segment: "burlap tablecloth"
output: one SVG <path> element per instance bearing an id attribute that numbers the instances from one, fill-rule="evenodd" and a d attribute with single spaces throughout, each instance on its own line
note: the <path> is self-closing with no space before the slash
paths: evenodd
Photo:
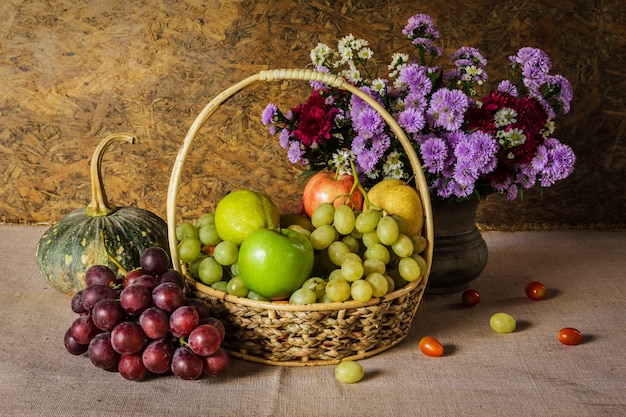
<path id="1" fill-rule="evenodd" d="M 2 225 L 0 229 L 0 270 L 3 276 L 0 290 L 0 416 L 355 416 L 626 416 L 626 305 L 626 231 L 494 232 L 483 233 L 490 249 L 487 269 L 472 285 L 482 293 L 481 304 L 471 309 L 461 307 L 459 295 L 425 295 L 408 339 L 389 351 L 361 362 L 367 374 L 361 382 L 347 386 L 335 380 L 333 366 L 297 368 L 275 367 L 233 360 L 230 372 L 221 378 L 184 381 L 171 376 L 154 378 L 138 383 L 124 380 L 120 375 L 96 369 L 86 357 L 75 357 L 64 351 L 63 335 L 75 316 L 70 310 L 68 297 L 53 290 L 38 273 L 34 256 L 35 246 L 46 227 Z M 504 335 L 494 333 L 488 324 L 491 314 L 505 310 L 518 320 L 518 331 Z M 446 356 L 434 359 L 421 354 L 416 344 L 423 335 L 433 335 L 445 345 Z M 559 328 L 578 327 L 586 336 L 581 346 L 563 346 L 556 340 Z M 531 280 L 542 280 L 549 288 L 549 298 L 535 303 L 524 296 L 524 285 Z"/>

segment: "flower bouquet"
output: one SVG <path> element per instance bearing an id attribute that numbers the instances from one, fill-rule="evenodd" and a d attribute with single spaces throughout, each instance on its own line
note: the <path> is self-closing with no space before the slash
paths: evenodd
<path id="1" fill-rule="evenodd" d="M 418 14 L 411 17 L 402 32 L 417 50 L 413 59 L 406 53 L 393 53 L 386 78 L 372 62 L 373 52 L 365 40 L 348 35 L 339 40 L 336 51 L 322 42 L 311 50 L 312 65 L 318 71 L 341 76 L 379 102 L 398 122 L 409 137 L 422 162 L 432 199 L 461 200 L 476 196 L 483 198 L 492 193 L 501 193 L 512 201 L 533 186 L 548 187 L 573 173 L 576 158 L 571 148 L 553 137 L 556 115 L 568 113 L 573 93 L 569 81 L 563 76 L 550 73 L 552 63 L 546 53 L 539 49 L 524 47 L 510 57 L 506 77 L 490 90 L 487 84 L 486 60 L 475 47 L 463 47 L 454 52 L 448 64 L 439 62 L 443 52 L 436 42 L 439 36 L 431 16 Z M 262 120 L 272 134 L 278 135 L 281 147 L 286 150 L 288 161 L 308 172 L 330 169 L 339 173 L 350 173 L 353 166 L 365 188 L 387 178 L 401 179 L 410 182 L 411 170 L 402 147 L 381 116 L 362 100 L 354 95 L 319 82 L 310 82 L 313 92 L 306 101 L 285 112 L 270 102 L 264 110 Z"/>

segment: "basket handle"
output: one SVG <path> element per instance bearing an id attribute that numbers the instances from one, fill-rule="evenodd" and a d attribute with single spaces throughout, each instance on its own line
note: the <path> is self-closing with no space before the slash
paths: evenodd
<path id="1" fill-rule="evenodd" d="M 205 123 L 220 105 L 240 91 L 262 81 L 266 82 L 288 80 L 317 81 L 350 92 L 369 104 L 375 110 L 380 114 L 397 137 L 406 153 L 415 176 L 416 187 L 420 194 L 426 219 L 432 219 L 432 210 L 427 181 L 421 167 L 421 163 L 411 143 L 404 131 L 384 107 L 368 95 L 342 78 L 337 76 L 308 69 L 276 69 L 261 71 L 233 85 L 222 92 L 209 102 L 196 118 L 189 129 L 180 148 L 174 163 L 169 183 L 166 203 L 168 231 L 171 259 L 174 267 L 178 272 L 182 272 L 177 249 L 176 228 L 176 205 L 178 190 L 185 159 L 189 151 L 194 138 Z M 425 226 L 426 238 L 428 243 L 425 258 L 427 266 L 424 276 L 428 276 L 432 262 L 434 235 L 434 229 L 426 221 Z"/>

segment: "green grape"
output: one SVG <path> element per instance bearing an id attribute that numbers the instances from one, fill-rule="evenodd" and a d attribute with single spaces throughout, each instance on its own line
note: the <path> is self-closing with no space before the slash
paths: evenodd
<path id="1" fill-rule="evenodd" d="M 395 254 L 401 257 L 407 257 L 412 254 L 414 249 L 413 242 L 406 234 L 399 233 L 397 240 L 390 246 Z"/>
<path id="2" fill-rule="evenodd" d="M 377 244 L 381 243 L 375 230 L 373 231 L 364 233 L 362 237 L 362 241 L 364 246 L 368 248 L 376 244 Z"/>
<path id="3" fill-rule="evenodd" d="M 359 240 L 351 235 L 346 235 L 340 240 L 344 243 L 350 248 L 350 251 L 355 253 L 359 251 L 360 247 L 360 245 Z"/>
<path id="4" fill-rule="evenodd" d="M 377 259 L 381 260 L 384 264 L 388 264 L 391 257 L 388 249 L 383 244 L 379 243 L 367 248 L 364 254 L 364 259 Z"/>
<path id="5" fill-rule="evenodd" d="M 271 301 L 270 299 L 262 296 L 255 292 L 250 290 L 247 295 L 246 298 L 257 301 Z"/>
<path id="6" fill-rule="evenodd" d="M 361 233 L 365 233 L 373 231 L 376 227 L 379 221 L 382 213 L 378 210 L 369 208 L 365 210 L 357 216 L 355 222 L 355 229 Z"/>
<path id="7" fill-rule="evenodd" d="M 368 281 L 364 280 L 359 280 L 354 281 L 351 285 L 351 297 L 356 301 L 361 302 L 365 302 L 369 301 L 372 297 L 373 291 L 372 287 Z"/>
<path id="8" fill-rule="evenodd" d="M 289 304 L 312 304 L 316 302 L 316 294 L 311 289 L 307 288 L 300 288 L 293 292 L 289 299 Z"/>
<path id="9" fill-rule="evenodd" d="M 228 282 L 226 281 L 219 281 L 211 285 L 211 289 L 212 288 L 216 290 L 224 292 L 228 292 L 227 288 L 228 284 Z"/>
<path id="10" fill-rule="evenodd" d="M 180 259 L 185 262 L 191 262 L 197 258 L 201 255 L 201 242 L 196 238 L 192 237 L 188 237 L 180 241 L 178 245 L 178 254 Z"/>
<path id="11" fill-rule="evenodd" d="M 388 246 L 393 244 L 398 238 L 399 232 L 398 224 L 392 216 L 386 216 L 381 218 L 377 226 L 376 231 L 378 237 L 381 243 Z"/>
<path id="12" fill-rule="evenodd" d="M 179 242 L 189 237 L 196 238 L 198 237 L 198 231 L 196 227 L 191 223 L 187 222 L 183 222 L 176 227 L 176 237 Z"/>
<path id="13" fill-rule="evenodd" d="M 190 262 L 188 262 L 188 269 L 191 276 L 197 279 L 199 278 L 198 274 L 198 270 L 199 264 L 207 257 L 203 254 L 200 255 L 202 256 L 197 257 L 197 258 Z"/>
<path id="14" fill-rule="evenodd" d="M 340 277 L 329 281 L 326 286 L 326 294 L 332 302 L 339 302 L 348 300 L 350 297 L 350 284 L 346 280 Z"/>
<path id="15" fill-rule="evenodd" d="M 209 246 L 216 246 L 222 240 L 218 234 L 216 228 L 215 224 L 207 224 L 198 229 L 198 238 L 204 245 Z"/>
<path id="16" fill-rule="evenodd" d="M 307 288 L 311 290 L 315 293 L 316 299 L 319 303 L 325 294 L 326 281 L 319 277 L 312 277 L 303 282 L 302 288 Z"/>
<path id="17" fill-rule="evenodd" d="M 352 237 L 355 239 L 360 240 L 362 239 L 363 233 L 358 231 L 355 226 L 350 235 Z"/>
<path id="18" fill-rule="evenodd" d="M 341 268 L 341 272 L 343 277 L 346 281 L 353 282 L 360 279 L 363 275 L 363 265 L 361 261 L 356 261 L 349 259 L 342 263 Z"/>
<path id="19" fill-rule="evenodd" d="M 355 227 L 355 214 L 353 210 L 347 205 L 342 205 L 335 209 L 333 224 L 336 230 L 342 235 L 349 235 Z"/>
<path id="20" fill-rule="evenodd" d="M 331 271 L 328 277 L 328 281 L 330 281 L 339 278 L 343 278 L 341 271 L 341 269 L 336 269 L 332 271 Z"/>
<path id="21" fill-rule="evenodd" d="M 405 220 L 399 215 L 395 214 L 391 214 L 391 218 L 392 216 L 396 222 L 398 226 L 399 233 L 406 234 L 404 235 L 408 234 L 408 227 Z"/>
<path id="22" fill-rule="evenodd" d="M 223 276 L 223 269 L 222 265 L 217 262 L 213 257 L 207 257 L 198 265 L 198 277 L 203 283 L 207 285 L 211 285 L 221 280 Z"/>
<path id="23" fill-rule="evenodd" d="M 373 258 L 371 259 L 365 259 L 363 262 L 364 271 L 364 275 L 366 276 L 372 273 L 377 273 L 384 274 L 386 270 L 386 265 L 382 260 Z"/>
<path id="24" fill-rule="evenodd" d="M 389 271 L 389 275 L 392 280 L 394 283 L 394 289 L 398 289 L 402 288 L 408 284 L 408 281 L 404 280 L 400 275 L 398 270 L 394 268 L 394 270 Z"/>
<path id="25" fill-rule="evenodd" d="M 230 265 L 230 268 L 231 276 L 236 277 L 234 276 L 239 276 L 239 269 L 238 264 L 237 262 Z"/>
<path id="26" fill-rule="evenodd" d="M 369 283 L 372 289 L 372 297 L 381 297 L 387 294 L 389 289 L 388 279 L 381 273 L 375 272 L 366 276 L 365 281 Z"/>
<path id="27" fill-rule="evenodd" d="M 195 225 L 198 229 L 205 225 L 210 224 L 214 224 L 214 221 L 215 217 L 214 213 L 205 213 L 198 218 Z"/>
<path id="28" fill-rule="evenodd" d="M 346 360 L 338 364 L 335 369 L 335 376 L 340 382 L 347 383 L 354 383 L 359 382 L 363 378 L 364 374 L 364 369 L 358 362 Z"/>
<path id="29" fill-rule="evenodd" d="M 411 256 L 418 264 L 420 268 L 422 275 L 425 273 L 426 269 L 426 260 L 420 255 L 414 252 Z"/>
<path id="30" fill-rule="evenodd" d="M 222 241 L 216 245 L 213 254 L 213 256 L 217 262 L 222 265 L 227 266 L 231 265 L 237 262 L 238 256 L 238 246 L 234 243 L 230 241 Z"/>
<path id="31" fill-rule="evenodd" d="M 331 225 L 334 219 L 335 209 L 332 203 L 326 202 L 319 205 L 313 212 L 311 217 L 311 221 L 314 227 L 317 228 L 324 225 Z"/>
<path id="32" fill-rule="evenodd" d="M 414 248 L 413 252 L 417 254 L 422 253 L 425 249 L 427 245 L 427 242 L 425 238 L 421 235 L 415 235 L 410 237 L 413 243 Z"/>
<path id="33" fill-rule="evenodd" d="M 242 278 L 238 276 L 232 278 L 228 281 L 227 288 L 227 293 L 240 297 L 245 297 L 248 295 L 249 291 L 244 282 Z"/>
<path id="34" fill-rule="evenodd" d="M 356 262 L 362 263 L 362 259 L 361 258 L 358 254 L 350 252 L 351 253 L 346 253 L 343 257 L 341 261 L 342 263 L 348 260 L 352 260 Z"/>
<path id="35" fill-rule="evenodd" d="M 323 225 L 315 229 L 311 234 L 310 240 L 312 247 L 316 250 L 322 250 L 327 248 L 331 243 L 337 239 L 337 232 L 333 226 L 326 224 L 328 225 Z"/>
<path id="36" fill-rule="evenodd" d="M 503 312 L 499 312 L 494 314 L 490 319 L 490 325 L 493 330 L 498 333 L 510 333 L 516 330 L 516 320 L 512 316 L 508 314 Z"/>
<path id="37" fill-rule="evenodd" d="M 401 277 L 408 282 L 412 282 L 416 281 L 420 278 L 421 274 L 421 270 L 418 263 L 414 259 L 410 257 L 406 257 L 401 259 L 398 264 L 398 271 Z"/>
<path id="38" fill-rule="evenodd" d="M 395 289 L 396 284 L 394 280 L 388 275 L 384 275 L 388 283 L 388 288 L 387 293 L 390 293 L 394 291 Z"/>
<path id="39" fill-rule="evenodd" d="M 346 254 L 351 253 L 350 248 L 344 243 L 340 241 L 335 241 L 330 244 L 327 250 L 329 258 L 334 265 L 340 266 L 342 262 L 342 259 Z"/>
<path id="40" fill-rule="evenodd" d="M 294 225 L 290 225 L 286 228 L 292 230 L 300 234 L 310 240 L 311 232 L 311 231 L 299 225 L 295 224 Z"/>

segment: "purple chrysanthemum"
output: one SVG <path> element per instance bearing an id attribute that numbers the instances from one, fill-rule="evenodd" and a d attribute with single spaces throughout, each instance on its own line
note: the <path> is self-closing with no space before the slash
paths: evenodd
<path id="1" fill-rule="evenodd" d="M 436 137 L 430 137 L 424 141 L 420 148 L 422 159 L 429 172 L 435 174 L 440 172 L 444 169 L 446 160 L 448 157 L 448 147 L 443 139 Z"/>
<path id="2" fill-rule="evenodd" d="M 263 124 L 263 125 L 267 125 L 271 124 L 274 120 L 274 119 L 278 114 L 278 108 L 276 104 L 270 103 L 265 107 L 265 108 L 263 112 L 262 113 L 261 120 Z"/>
<path id="3" fill-rule="evenodd" d="M 397 120 L 401 127 L 408 133 L 412 134 L 417 133 L 423 129 L 425 125 L 425 121 L 424 112 L 417 108 L 410 107 L 398 113 Z"/>

